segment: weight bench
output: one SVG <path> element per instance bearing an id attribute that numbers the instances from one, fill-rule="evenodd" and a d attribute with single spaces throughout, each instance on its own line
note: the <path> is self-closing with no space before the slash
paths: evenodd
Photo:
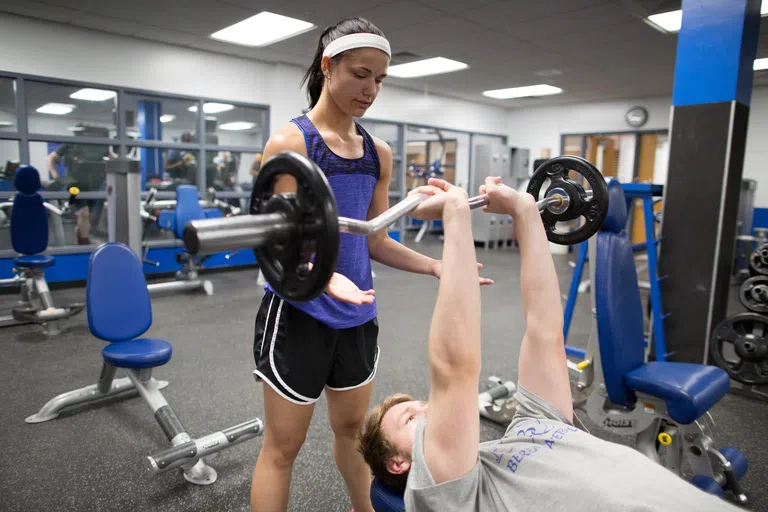
<path id="1" fill-rule="evenodd" d="M 171 231 L 178 240 L 183 240 L 184 229 L 188 222 L 196 220 L 221 217 L 221 211 L 217 208 L 203 209 L 199 202 L 198 192 L 196 187 L 192 185 L 180 185 L 176 190 L 176 209 L 160 211 L 156 222 L 160 228 Z M 192 255 L 185 249 L 176 256 L 177 261 L 181 266 L 181 270 L 177 272 L 175 281 L 149 284 L 150 293 L 167 293 L 203 289 L 207 295 L 213 295 L 213 283 L 208 280 L 200 280 L 198 270 L 202 268 L 204 261 L 212 255 L 198 256 Z"/>
<path id="2" fill-rule="evenodd" d="M 71 317 L 84 309 L 84 303 L 74 303 L 60 307 L 55 307 L 43 270 L 52 267 L 56 261 L 53 256 L 43 254 L 48 245 L 48 210 L 60 216 L 63 212 L 44 202 L 38 191 L 41 187 L 39 172 L 32 166 L 22 166 L 17 171 L 14 178 L 14 185 L 17 191 L 13 198 L 10 218 L 11 222 L 10 230 L 13 249 L 19 254 L 14 260 L 14 277 L 0 280 L 0 285 L 20 285 L 21 297 L 17 307 L 13 308 L 10 316 L 0 317 L 0 326 L 7 326 L 33 323 L 41 325 L 46 335 L 56 335 L 60 333 L 57 321 Z"/>
<path id="3" fill-rule="evenodd" d="M 64 407 L 93 402 L 119 394 L 126 398 L 128 390 L 138 391 L 152 411 L 156 420 L 171 443 L 172 447 L 148 457 L 152 473 L 156 474 L 181 467 L 185 479 L 193 484 L 206 485 L 214 483 L 218 475 L 202 458 L 263 434 L 263 422 L 257 418 L 196 439 L 190 437 L 159 390 L 169 384 L 152 378 L 152 370 L 169 362 L 172 354 L 172 345 L 163 339 L 139 337 L 152 326 L 152 314 L 150 298 L 140 261 L 133 251 L 125 245 L 112 242 L 98 247 L 90 256 L 87 280 L 87 312 L 90 331 L 95 336 L 109 343 L 102 351 L 104 361 L 97 384 L 60 394 L 45 404 L 39 412 L 27 418 L 26 423 L 39 423 L 56 418 Z M 115 379 L 118 369 L 124 369 L 128 377 Z"/>
<path id="4" fill-rule="evenodd" d="M 665 361 L 645 362 L 645 346 L 643 310 L 631 243 L 625 229 L 627 212 L 623 189 L 617 180 L 609 180 L 610 211 L 594 241 L 595 246 L 594 295 L 599 355 L 592 363 L 599 384 L 588 397 L 585 406 L 589 418 L 604 430 L 616 435 L 635 437 L 637 450 L 682 477 L 682 460 L 687 462 L 693 474 L 691 483 L 708 492 L 723 496 L 725 491 L 731 491 L 736 501 L 744 505 L 747 499 L 738 482 L 747 470 L 747 461 L 743 454 L 734 448 L 717 448 L 712 437 L 713 421 L 708 411 L 728 393 L 730 380 L 726 372 L 719 368 L 707 365 Z"/>

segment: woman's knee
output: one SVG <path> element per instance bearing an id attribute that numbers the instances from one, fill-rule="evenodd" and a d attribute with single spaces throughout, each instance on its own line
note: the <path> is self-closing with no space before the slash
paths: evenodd
<path id="1" fill-rule="evenodd" d="M 331 427 L 335 438 L 357 438 L 360 430 L 362 428 L 365 416 L 364 413 L 360 415 L 354 415 L 350 417 L 331 420 Z"/>
<path id="2" fill-rule="evenodd" d="M 294 462 L 300 451 L 306 439 L 306 434 L 301 434 L 289 432 L 279 432 L 273 431 L 271 435 L 266 434 L 263 442 L 260 456 L 267 456 L 275 464 L 279 466 L 291 466 Z"/>

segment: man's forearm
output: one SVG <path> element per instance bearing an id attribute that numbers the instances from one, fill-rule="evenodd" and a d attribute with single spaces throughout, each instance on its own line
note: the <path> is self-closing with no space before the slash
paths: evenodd
<path id="1" fill-rule="evenodd" d="M 515 217 L 515 229 L 521 253 L 521 291 L 523 306 L 528 332 L 534 332 L 538 334 L 546 334 L 545 338 L 560 341 L 563 325 L 563 315 L 559 285 L 545 230 L 538 209 L 531 204 Z"/>
<path id="2" fill-rule="evenodd" d="M 429 352 L 430 366 L 433 377 L 438 376 L 450 377 L 459 373 L 476 378 L 480 370 L 481 353 L 480 342 L 480 288 L 478 284 L 478 270 L 468 205 L 455 207 L 446 207 L 443 214 L 443 220 L 445 237 L 443 250 L 442 271 L 438 295 L 430 329 L 429 342 Z"/>
<path id="3" fill-rule="evenodd" d="M 371 259 L 385 265 L 396 269 L 419 274 L 431 274 L 431 270 L 436 261 L 431 258 L 412 250 L 390 238 L 385 234 L 384 236 L 374 235 L 369 239 L 369 252 Z"/>

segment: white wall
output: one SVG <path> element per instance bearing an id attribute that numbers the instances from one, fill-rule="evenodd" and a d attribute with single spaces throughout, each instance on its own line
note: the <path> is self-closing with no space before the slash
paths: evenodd
<path id="1" fill-rule="evenodd" d="M 757 188 L 755 198 L 755 207 L 768 207 L 768 88 L 757 88 L 753 92 L 749 118 L 748 131 L 745 155 L 743 177 L 757 180 Z"/>
<path id="2" fill-rule="evenodd" d="M 507 117 L 509 145 L 531 149 L 531 164 L 540 154 L 542 149 L 549 148 L 554 156 L 560 153 L 561 134 L 625 131 L 631 130 L 624 120 L 624 115 L 631 106 L 640 105 L 649 109 L 649 120 L 642 130 L 659 129 L 669 129 L 669 118 L 671 110 L 671 97 L 657 97 L 633 100 L 546 107 L 536 107 L 510 110 Z M 743 173 L 744 178 L 755 179 L 758 184 L 755 197 L 755 207 L 768 207 L 768 122 L 768 88 L 762 87 L 753 90 Z M 665 181 L 667 169 L 656 169 L 655 173 L 658 178 Z M 657 154 L 657 165 L 667 166 L 667 157 Z"/>
<path id="3" fill-rule="evenodd" d="M 624 115 L 630 107 L 637 105 L 645 106 L 649 112 L 649 119 L 643 129 L 669 129 L 670 98 L 651 98 L 640 100 L 594 103 L 513 109 L 508 113 L 508 140 L 510 145 L 531 149 L 531 163 L 540 157 L 542 149 L 550 149 L 552 156 L 560 154 L 561 134 L 628 131 L 632 129 L 624 121 Z"/>
<path id="4" fill-rule="evenodd" d="M 271 107 L 270 127 L 273 132 L 307 107 L 306 97 L 299 84 L 305 70 L 296 66 L 263 62 L 126 37 L 4 14 L 0 14 L 0 46 L 3 56 L 2 69 L 7 71 L 194 96 L 203 96 L 217 99 L 267 104 Z M 448 128 L 505 134 L 507 126 L 505 110 L 484 105 L 406 90 L 387 84 L 366 117 L 435 125 Z"/>

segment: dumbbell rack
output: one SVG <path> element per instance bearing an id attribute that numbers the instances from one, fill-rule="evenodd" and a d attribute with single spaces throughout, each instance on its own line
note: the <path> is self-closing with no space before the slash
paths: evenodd
<path id="1" fill-rule="evenodd" d="M 759 253 L 768 246 L 765 229 L 757 228 L 754 236 L 744 236 L 741 240 L 753 243 L 753 251 L 745 257 L 749 260 L 746 271 L 752 276 L 740 284 L 739 300 L 748 312 L 729 316 L 716 326 L 711 335 L 711 346 L 718 346 L 718 351 L 713 351 L 713 358 L 719 366 L 727 365 L 728 361 L 724 353 L 721 353 L 721 338 L 733 343 L 735 351 L 737 342 L 730 340 L 718 332 L 725 326 L 733 326 L 737 321 L 748 322 L 760 317 L 768 319 L 768 314 L 765 309 L 765 296 L 754 295 L 748 298 L 756 286 L 765 286 L 764 279 L 768 274 L 763 259 L 752 261 L 752 259 L 760 258 Z M 729 367 L 723 368 L 731 374 L 731 393 L 768 403 L 768 384 L 743 382 L 737 379 L 741 369 L 734 375 Z M 742 351 L 747 343 L 753 341 L 748 334 L 739 334 L 738 343 L 742 345 Z M 736 355 L 741 358 L 749 359 L 748 352 Z M 760 340 L 754 340 L 753 344 L 759 344 Z"/>

